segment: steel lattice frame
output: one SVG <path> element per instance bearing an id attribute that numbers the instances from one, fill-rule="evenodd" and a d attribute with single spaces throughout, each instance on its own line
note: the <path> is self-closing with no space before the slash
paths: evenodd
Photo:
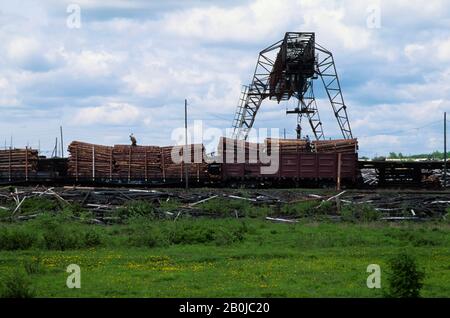
<path id="1" fill-rule="evenodd" d="M 241 96 L 233 122 L 233 138 L 242 139 L 247 139 L 249 133 L 254 123 L 256 115 L 264 99 L 271 96 L 269 90 L 269 83 L 271 74 L 274 69 L 275 61 L 271 56 L 276 50 L 279 51 L 290 34 L 300 35 L 303 33 L 294 33 L 290 32 L 286 33 L 285 40 L 281 40 L 262 51 L 259 55 L 252 82 L 248 87 L 244 87 Z M 352 134 L 344 100 L 332 53 L 316 43 L 314 49 L 322 52 L 326 57 L 320 61 L 316 61 L 316 75 L 320 76 L 344 139 L 352 139 Z M 312 130 L 316 139 L 325 139 L 317 105 L 314 95 L 313 84 L 314 76 L 307 79 L 304 90 L 292 95 L 299 100 L 298 107 L 298 123 L 300 123 L 303 115 L 307 117 Z"/>

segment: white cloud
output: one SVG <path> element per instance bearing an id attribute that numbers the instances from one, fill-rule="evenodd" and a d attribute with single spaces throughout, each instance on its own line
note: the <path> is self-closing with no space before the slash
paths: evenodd
<path id="1" fill-rule="evenodd" d="M 73 122 L 79 125 L 106 124 L 116 125 L 121 124 L 131 124 L 137 121 L 140 115 L 140 111 L 138 107 L 125 103 L 111 103 L 101 106 L 84 108 L 78 111 L 75 116 Z"/>

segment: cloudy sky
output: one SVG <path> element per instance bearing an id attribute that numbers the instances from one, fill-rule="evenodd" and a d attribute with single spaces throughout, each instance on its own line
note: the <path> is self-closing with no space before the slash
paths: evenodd
<path id="1" fill-rule="evenodd" d="M 108 144 L 128 143 L 128 135 L 133 131 L 141 144 L 173 145 L 171 138 L 173 129 L 184 125 L 184 98 L 189 99 L 189 121 L 203 120 L 205 128 L 216 127 L 221 129 L 230 128 L 242 85 L 251 80 L 259 51 L 282 38 L 286 31 L 315 31 L 317 42 L 334 53 L 354 136 L 359 138 L 361 155 L 387 154 L 391 151 L 407 153 L 427 152 L 442 148 L 443 111 L 450 111 L 450 3 L 444 0 L 412 1 L 403 0 L 375 1 L 325 1 L 310 0 L 288 1 L 257 0 L 247 1 L 153 1 L 133 0 L 23 1 L 1 1 L 0 11 L 0 146 L 9 145 L 11 136 L 15 147 L 29 145 L 50 152 L 59 133 L 59 125 L 64 126 L 64 141 L 79 140 Z M 293 137 L 296 117 L 286 117 L 286 104 L 264 101 L 254 126 L 286 128 L 288 135 Z M 323 91 L 318 88 L 316 93 L 326 135 L 329 139 L 340 135 Z M 77 22 L 76 9 L 80 9 L 81 26 Z"/>

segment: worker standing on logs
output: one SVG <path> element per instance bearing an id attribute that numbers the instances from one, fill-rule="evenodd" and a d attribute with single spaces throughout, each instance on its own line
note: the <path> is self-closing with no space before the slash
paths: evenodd
<path id="1" fill-rule="evenodd" d="M 132 132 L 130 136 L 131 144 L 133 146 L 137 146 L 137 141 Z"/>
<path id="2" fill-rule="evenodd" d="M 310 135 L 306 135 L 305 139 L 306 143 L 306 150 L 307 152 L 311 152 L 312 151 L 311 142 L 309 136 Z"/>
<path id="3" fill-rule="evenodd" d="M 300 124 L 297 124 L 296 132 L 297 134 L 297 139 L 300 140 L 301 138 L 301 128 Z"/>

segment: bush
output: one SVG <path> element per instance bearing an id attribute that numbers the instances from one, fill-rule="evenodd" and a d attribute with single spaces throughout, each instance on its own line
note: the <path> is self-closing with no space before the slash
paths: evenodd
<path id="1" fill-rule="evenodd" d="M 59 204 L 55 199 L 51 199 L 42 197 L 30 197 L 32 198 L 27 198 L 23 203 L 20 208 L 20 210 L 22 214 L 38 212 L 52 212 L 60 210 L 60 208 Z"/>
<path id="2" fill-rule="evenodd" d="M 27 274 L 31 275 L 40 273 L 44 272 L 44 268 L 42 264 L 42 261 L 40 256 L 35 256 L 29 259 L 26 259 L 23 263 L 24 268 Z"/>
<path id="3" fill-rule="evenodd" d="M 96 231 L 92 229 L 88 230 L 87 230 L 84 235 L 84 242 L 83 242 L 85 247 L 93 247 L 98 246 L 102 244 L 102 239 L 99 233 Z"/>
<path id="4" fill-rule="evenodd" d="M 317 201 L 303 201 L 305 202 L 300 202 L 282 205 L 281 212 L 284 215 L 294 216 L 305 217 L 313 215 L 315 211 L 314 210 L 315 207 L 319 205 Z"/>
<path id="5" fill-rule="evenodd" d="M 34 244 L 37 239 L 36 235 L 32 232 L 25 229 L 19 228 L 18 227 L 14 228 L 10 228 L 2 227 L 0 230 L 0 250 L 20 250 L 29 249 Z"/>
<path id="6" fill-rule="evenodd" d="M 368 204 L 350 204 L 352 205 L 347 205 L 341 208 L 341 212 L 342 220 L 349 222 L 358 222 L 356 221 L 365 222 L 372 222 L 376 221 L 380 219 L 380 213 L 374 209 L 372 205 Z"/>
<path id="7" fill-rule="evenodd" d="M 415 260 L 412 256 L 404 253 L 400 253 L 388 261 L 390 272 L 388 276 L 388 289 L 387 296 L 397 298 L 415 298 L 420 297 L 420 291 L 423 285 L 423 281 L 425 274 L 423 271 L 419 270 Z"/>
<path id="8" fill-rule="evenodd" d="M 0 294 L 0 298 L 31 298 L 35 296 L 35 292 L 31 286 L 31 282 L 28 276 L 22 272 L 16 271 L 11 274 L 4 277 L 1 283 Z"/>
<path id="9" fill-rule="evenodd" d="M 83 244 L 83 240 L 78 231 L 74 231 L 70 226 L 61 224 L 56 217 L 52 219 L 47 219 L 42 222 L 43 236 L 43 243 L 45 248 L 51 250 L 62 250 L 73 249 L 79 247 Z"/>
<path id="10" fill-rule="evenodd" d="M 240 228 L 230 231 L 226 229 L 218 229 L 214 234 L 214 240 L 215 244 L 221 246 L 226 245 L 230 245 L 234 243 L 242 241 L 244 238 L 245 229 L 244 227 L 240 227 Z"/>
<path id="11" fill-rule="evenodd" d="M 143 247 L 150 247 L 150 248 L 163 245 L 166 245 L 167 241 L 160 229 L 150 224 L 144 220 L 137 220 L 131 225 L 132 231 L 130 235 L 129 240 L 130 245 L 134 246 Z"/>
<path id="12" fill-rule="evenodd" d="M 129 202 L 124 206 L 118 209 L 117 214 L 121 219 L 144 217 L 154 218 L 155 216 L 155 207 L 150 203 L 146 201 L 141 200 L 137 200 L 135 201 L 131 201 Z"/>
<path id="13" fill-rule="evenodd" d="M 182 222 L 177 222 L 171 230 L 169 230 L 169 241 L 174 244 L 188 244 L 203 243 L 212 242 L 214 239 L 214 232 L 213 228 L 207 225 L 198 223 L 188 222 L 190 223 Z"/>

